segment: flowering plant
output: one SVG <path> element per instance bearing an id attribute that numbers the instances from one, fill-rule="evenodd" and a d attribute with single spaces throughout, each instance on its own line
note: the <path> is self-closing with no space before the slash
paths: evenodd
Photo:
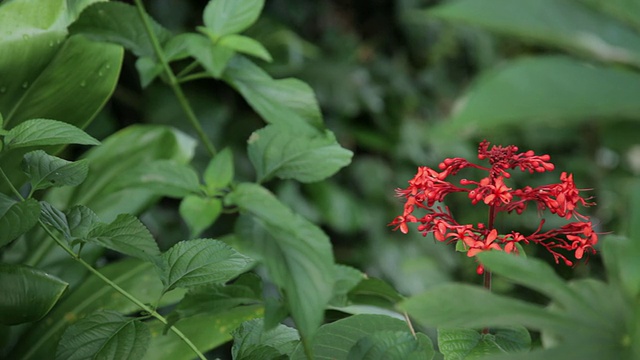
<path id="1" fill-rule="evenodd" d="M 533 243 L 541 245 L 551 253 L 557 264 L 561 260 L 570 267 L 574 263 L 557 250 L 561 249 L 574 252 L 575 259 L 582 259 L 585 254 L 595 253 L 594 245 L 598 242 L 598 235 L 593 229 L 590 218 L 577 212 L 577 205 L 590 206 L 595 204 L 580 196 L 573 180 L 573 175 L 562 171 L 559 183 L 540 186 L 534 188 L 527 186 L 521 189 L 514 189 L 505 185 L 505 180 L 511 177 L 510 170 L 518 169 L 531 173 L 551 171 L 555 168 L 548 155 L 536 155 L 533 151 L 519 152 L 516 146 L 491 146 L 487 140 L 480 142 L 478 149 L 478 159 L 489 161 L 490 167 L 478 165 L 461 158 L 448 158 L 439 164 L 440 171 L 424 166 L 420 167 L 406 189 L 396 189 L 397 194 L 406 200 L 403 214 L 397 217 L 389 224 L 405 233 L 409 230 L 408 223 L 419 223 L 417 229 L 425 235 L 432 232 L 436 240 L 449 243 L 461 241 L 470 258 L 481 252 L 493 249 L 510 253 L 519 251 L 516 245 L 520 243 Z M 500 235 L 493 224 L 499 212 L 515 212 L 520 215 L 531 202 L 535 203 L 539 212 L 547 209 L 553 214 L 566 219 L 573 218 L 577 219 L 559 228 L 543 231 L 544 218 L 540 220 L 539 226 L 532 234 L 525 235 L 515 231 Z M 473 205 L 483 202 L 489 207 L 488 223 L 461 224 L 456 221 L 448 207 L 435 204 L 443 201 L 449 193 L 466 192 Z M 473 168 L 487 171 L 489 175 L 477 181 L 465 179 L 459 180 L 459 187 L 446 179 L 466 168 Z M 427 212 L 421 217 L 417 217 L 414 212 L 419 208 Z M 485 271 L 481 263 L 476 270 L 479 275 Z"/>

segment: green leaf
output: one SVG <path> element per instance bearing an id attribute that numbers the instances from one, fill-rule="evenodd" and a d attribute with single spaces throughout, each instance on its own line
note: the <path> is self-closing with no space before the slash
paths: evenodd
<path id="1" fill-rule="evenodd" d="M 84 10 L 78 20 L 71 25 L 69 29 L 71 34 L 81 34 L 95 41 L 102 41 L 116 43 L 126 48 L 139 57 L 145 56 L 155 58 L 155 53 L 150 39 L 147 34 L 146 29 L 135 6 L 119 2 L 100 2 L 90 6 Z M 171 36 L 170 32 L 161 26 L 145 13 L 155 35 L 161 44 L 166 42 Z"/>
<path id="2" fill-rule="evenodd" d="M 442 127 L 447 131 L 468 134 L 478 131 L 494 130 L 507 125 L 514 125 L 526 122 L 540 124 L 571 124 L 595 118 L 618 118 L 639 119 L 640 106 L 633 95 L 640 92 L 640 74 L 621 68 L 597 67 L 568 58 L 560 57 L 538 57 L 516 60 L 480 77 L 455 109 L 452 120 Z M 562 81 L 558 81 L 557 74 L 562 74 Z"/>
<path id="3" fill-rule="evenodd" d="M 218 37 L 230 34 L 240 33 L 254 23 L 258 18 L 264 5 L 264 0 L 211 0 L 204 9 L 203 16 L 204 23 L 211 32 Z"/>
<path id="4" fill-rule="evenodd" d="M 0 286 L 3 290 L 0 296 L 0 324 L 7 325 L 13 325 L 36 321 L 44 317 L 58 301 L 68 286 L 67 283 L 39 269 L 24 265 L 0 263 Z"/>
<path id="5" fill-rule="evenodd" d="M 336 277 L 333 290 L 333 298 L 331 302 L 334 306 L 342 304 L 342 305 L 346 305 L 347 301 L 347 294 L 362 281 L 366 278 L 366 275 L 354 268 L 345 265 L 337 264 L 334 266 Z"/>
<path id="6" fill-rule="evenodd" d="M 4 142 L 7 149 L 33 146 L 73 144 L 93 145 L 97 145 L 101 143 L 75 126 L 60 121 L 45 119 L 32 119 L 19 124 L 13 128 L 5 135 Z"/>
<path id="7" fill-rule="evenodd" d="M 498 33 L 514 36 L 522 39 L 581 53 L 606 61 L 640 64 L 640 35 L 622 23 L 582 5 L 579 1 L 557 0 L 521 0 L 516 3 L 508 0 L 486 0 L 481 3 L 473 0 L 460 0 L 447 3 L 430 11 L 430 14 L 443 19 L 479 26 Z"/>
<path id="8" fill-rule="evenodd" d="M 98 222 L 98 216 L 90 209 L 81 205 L 77 205 L 65 211 L 65 213 L 70 233 L 72 239 L 81 239 L 87 237 L 89 233 Z"/>
<path id="9" fill-rule="evenodd" d="M 351 349 L 347 357 L 348 360 L 390 360 L 394 359 L 401 360 L 416 360 L 423 359 L 428 360 L 432 359 L 435 353 L 433 346 L 429 338 L 423 334 L 419 334 L 421 342 L 409 332 L 405 331 L 379 331 L 358 340 L 356 344 Z"/>
<path id="10" fill-rule="evenodd" d="M 199 34 L 186 34 L 184 37 L 188 53 L 195 58 L 208 73 L 212 77 L 217 79 L 221 77 L 226 68 L 228 63 L 235 53 L 231 48 L 220 46 L 213 43 L 211 39 Z"/>
<path id="11" fill-rule="evenodd" d="M 154 263 L 159 262 L 160 252 L 158 246 L 150 232 L 135 216 L 128 214 L 121 214 L 112 222 L 108 224 L 101 224 L 97 225 L 91 230 L 87 236 L 86 241 L 97 244 L 106 248 L 117 251 L 121 253 Z"/>
<path id="12" fill-rule="evenodd" d="M 215 198 L 208 198 L 195 195 L 187 195 L 181 202 L 179 208 L 179 213 L 190 229 L 191 237 L 197 237 L 204 230 L 213 224 L 222 212 L 222 200 Z"/>
<path id="13" fill-rule="evenodd" d="M 175 160 L 157 160 L 139 166 L 124 174 L 113 182 L 110 186 L 113 191 L 130 188 L 145 188 L 151 190 L 155 193 L 161 195 L 178 198 L 182 198 L 190 194 L 200 192 L 200 186 L 198 176 L 194 169 L 187 164 L 181 163 Z"/>
<path id="14" fill-rule="evenodd" d="M 177 287 L 188 287 L 204 285 L 211 283 L 225 283 L 245 271 L 251 266 L 253 260 L 239 253 L 223 242 L 211 239 L 196 239 L 192 240 L 179 242 L 162 255 L 161 277 L 167 291 Z"/>
<path id="15" fill-rule="evenodd" d="M 360 304 L 367 304 L 389 309 L 393 309 L 398 302 L 405 298 L 394 288 L 386 282 L 377 278 L 366 278 L 360 282 L 349 292 L 348 297 L 353 303 Z"/>
<path id="16" fill-rule="evenodd" d="M 88 164 L 86 160 L 82 160 L 71 162 L 48 154 L 41 150 L 35 150 L 24 155 L 23 168 L 24 172 L 30 177 L 32 187 L 32 191 L 53 187 L 70 186 L 76 186 L 83 182 L 87 176 L 88 172 Z"/>
<path id="17" fill-rule="evenodd" d="M 2 194 L 0 194 L 0 198 L 6 201 L 2 214 L 0 216 L 0 240 L 0 248 L 6 245 L 10 242 L 31 229 L 37 222 L 40 215 L 40 205 L 35 199 L 27 199 L 20 202 L 16 202 Z"/>
<path id="18" fill-rule="evenodd" d="M 248 155 L 257 172 L 258 181 L 262 182 L 274 176 L 284 179 L 295 179 L 301 182 L 314 182 L 322 180 L 334 174 L 341 168 L 349 164 L 353 155 L 351 151 L 345 149 L 340 146 L 331 132 L 327 131 L 322 135 L 309 135 L 281 126 L 269 125 L 264 128 L 253 133 L 248 142 Z"/>
<path id="19" fill-rule="evenodd" d="M 456 360 L 480 358 L 484 356 L 505 353 L 514 353 L 528 351 L 531 343 L 531 339 L 528 331 L 522 327 L 511 327 L 498 329 L 487 334 L 483 334 L 476 330 L 460 328 L 452 329 L 438 329 L 438 343 L 440 351 L 444 355 L 446 360 Z"/>
<path id="20" fill-rule="evenodd" d="M 226 148 L 221 151 L 210 161 L 205 170 L 203 175 L 205 184 L 208 192 L 212 195 L 219 189 L 227 187 L 233 179 L 234 175 L 233 152 L 228 148 Z"/>
<path id="21" fill-rule="evenodd" d="M 327 236 L 316 226 L 300 216 L 295 214 L 266 189 L 256 184 L 241 183 L 227 196 L 228 203 L 237 205 L 243 212 L 251 214 L 254 218 L 256 226 L 265 233 L 264 237 L 251 238 L 254 247 L 264 256 L 262 260 L 266 266 L 273 282 L 283 289 L 289 304 L 292 316 L 303 338 L 310 339 L 324 318 L 324 310 L 331 297 L 334 284 L 334 263 L 331 245 Z"/>
<path id="22" fill-rule="evenodd" d="M 640 3 L 634 0 L 609 0 L 605 1 L 599 0 L 581 0 L 581 2 L 586 4 L 599 11 L 617 18 L 623 22 L 632 25 L 638 30 L 640 27 Z"/>
<path id="23" fill-rule="evenodd" d="M 299 335 L 295 329 L 280 324 L 276 328 L 265 331 L 263 319 L 255 319 L 243 323 L 242 325 L 233 332 L 234 342 L 231 352 L 234 359 L 238 360 L 243 359 L 247 360 L 252 359 L 258 360 L 267 358 L 266 355 L 269 354 L 269 360 L 284 355 L 286 359 L 293 351 L 295 347 L 299 342 Z"/>
<path id="24" fill-rule="evenodd" d="M 408 325 L 404 321 L 384 315 L 376 315 L 365 314 L 361 315 L 355 315 L 321 326 L 316 335 L 313 342 L 313 353 L 316 359 L 327 359 L 346 360 L 351 349 L 361 339 L 380 331 L 405 332 L 410 334 Z M 305 360 L 307 359 L 301 346 L 295 350 L 291 357 L 292 360 Z"/>
<path id="25" fill-rule="evenodd" d="M 146 352 L 150 338 L 150 332 L 147 326 L 141 321 L 123 316 L 116 312 L 110 311 L 99 311 L 84 318 L 67 328 L 62 337 L 56 353 L 56 359 L 65 360 L 88 359 L 140 359 Z"/>
<path id="26" fill-rule="evenodd" d="M 69 241 L 71 237 L 71 231 L 70 231 L 66 216 L 63 212 L 57 209 L 47 202 L 45 201 L 40 202 L 41 214 L 41 220 L 46 224 L 52 227 L 62 233 L 66 240 Z"/>
<path id="27" fill-rule="evenodd" d="M 319 107 L 314 93 L 307 83 L 291 78 L 275 80 L 263 70 L 249 60 L 241 56 L 236 56 L 229 64 L 224 74 L 224 80 L 236 89 L 256 112 L 268 123 L 282 125 L 291 129 L 295 128 L 298 132 L 313 133 L 322 132 L 324 127 Z"/>
<path id="28" fill-rule="evenodd" d="M 259 42 L 249 37 L 241 35 L 231 34 L 223 37 L 219 40 L 217 44 L 221 46 L 229 48 L 235 51 L 256 57 L 266 61 L 271 62 L 272 58 L 270 54 L 266 48 Z"/>

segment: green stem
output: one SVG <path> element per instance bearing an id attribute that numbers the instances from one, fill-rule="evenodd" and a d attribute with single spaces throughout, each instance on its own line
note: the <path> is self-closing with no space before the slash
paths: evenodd
<path id="1" fill-rule="evenodd" d="M 40 225 L 43 229 L 60 247 L 89 271 L 107 284 L 141 309 L 149 314 L 167 326 L 168 321 L 154 309 L 153 309 L 142 302 L 112 281 L 97 270 L 78 255 L 74 253 L 72 249 L 55 235 L 41 220 L 38 220 Z M 178 329 L 174 326 L 170 326 L 170 330 L 176 334 L 195 353 L 201 360 L 206 360 L 206 358 L 190 340 Z"/>
<path id="2" fill-rule="evenodd" d="M 9 186 L 12 192 L 22 201 L 24 201 L 25 200 L 23 196 L 20 193 L 14 186 L 8 177 L 2 169 L 1 167 L 0 169 L 0 174 L 4 180 Z"/>
<path id="3" fill-rule="evenodd" d="M 188 120 L 195 130 L 210 156 L 215 156 L 216 150 L 212 143 L 206 135 L 191 106 L 180 86 L 177 78 L 170 67 L 159 42 L 153 30 L 141 0 L 135 0 L 135 4 L 143 24 L 152 44 L 155 53 L 167 77 L 169 85 L 172 89 L 180 104 L 180 105 Z"/>

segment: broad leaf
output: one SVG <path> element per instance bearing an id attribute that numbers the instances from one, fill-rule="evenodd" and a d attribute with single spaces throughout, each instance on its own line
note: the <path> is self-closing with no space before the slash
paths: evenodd
<path id="1" fill-rule="evenodd" d="M 67 283 L 38 269 L 23 265 L 6 264 L 0 263 L 0 287 L 4 290 L 0 296 L 0 324 L 7 325 L 14 325 L 38 320 L 45 316 L 58 301 L 68 286 Z"/>
<path id="2" fill-rule="evenodd" d="M 56 353 L 56 359 L 65 360 L 94 359 L 102 358 L 111 359 L 140 359 L 146 352 L 150 338 L 150 332 L 147 326 L 141 321 L 123 316 L 116 312 L 110 311 L 100 311 L 90 315 L 72 325 L 64 332 Z"/>
<path id="3" fill-rule="evenodd" d="M 181 202 L 179 208 L 179 213 L 190 229 L 191 237 L 196 237 L 200 234 L 207 228 L 212 225 L 222 212 L 222 200 L 215 198 L 208 198 L 195 195 L 187 195 Z"/>
<path id="4" fill-rule="evenodd" d="M 259 42 L 253 39 L 246 36 L 233 34 L 222 37 L 218 42 L 218 45 L 232 49 L 235 51 L 256 57 L 266 61 L 271 62 L 272 58 L 270 54 L 266 48 Z"/>
<path id="5" fill-rule="evenodd" d="M 460 328 L 458 329 L 438 329 L 438 344 L 440 351 L 444 355 L 446 360 L 460 360 L 468 358 L 477 358 L 486 355 L 493 355 L 510 352 L 520 352 L 529 351 L 531 340 L 529 333 L 525 328 L 519 327 L 505 328 L 492 331 L 488 334 L 483 334 L 477 330 Z"/>
<path id="6" fill-rule="evenodd" d="M 299 335 L 295 329 L 280 324 L 276 328 L 265 331 L 263 319 L 255 319 L 243 323 L 242 325 L 233 332 L 234 342 L 231 352 L 234 359 L 238 360 L 243 359 L 247 360 L 252 359 L 258 360 L 267 358 L 268 353 L 270 359 L 285 355 L 285 360 L 292 353 L 299 341 Z"/>
<path id="7" fill-rule="evenodd" d="M 313 342 L 313 353 L 316 359 L 336 360 L 347 359 L 352 347 L 361 339 L 380 331 L 406 332 L 410 334 L 408 325 L 404 321 L 384 315 L 355 315 L 321 326 L 316 335 Z M 305 360 L 307 359 L 301 346 L 291 355 L 291 360 Z"/>
<path id="8" fill-rule="evenodd" d="M 335 268 L 336 279 L 333 290 L 333 297 L 330 303 L 335 306 L 346 305 L 348 302 L 347 294 L 362 281 L 366 278 L 366 275 L 354 268 L 344 265 L 336 264 L 334 268 Z"/>
<path id="9" fill-rule="evenodd" d="M 229 64 L 224 74 L 224 80 L 236 89 L 256 112 L 268 123 L 282 125 L 291 129 L 295 129 L 299 132 L 312 133 L 322 132 L 324 125 L 318 104 L 313 91 L 307 84 L 299 80 L 290 78 L 286 79 L 275 80 L 263 70 L 249 60 L 241 56 L 236 56 Z"/>
<path id="10" fill-rule="evenodd" d="M 73 34 L 81 34 L 93 40 L 111 42 L 121 45 L 131 51 L 137 56 L 155 57 L 153 46 L 145 27 L 135 6 L 119 2 L 101 2 L 93 5 L 84 10 L 78 20 L 70 26 L 69 31 Z M 151 24 L 152 29 L 161 44 L 167 41 L 171 36 L 170 32 L 161 26 L 145 13 L 145 15 Z"/>
<path id="11" fill-rule="evenodd" d="M 639 119 L 640 106 L 633 94 L 640 93 L 640 73 L 620 68 L 597 67 L 568 58 L 560 57 L 537 57 L 514 61 L 479 78 L 476 83 L 460 102 L 454 111 L 452 120 L 443 125 L 446 130 L 463 134 L 469 134 L 475 131 L 484 131 L 525 122 L 540 124 L 569 124 L 595 118 L 617 118 Z M 558 81 L 557 74 L 562 74 L 562 81 Z"/>
<path id="12" fill-rule="evenodd" d="M 354 303 L 359 304 L 366 304 L 389 309 L 393 309 L 398 302 L 405 298 L 395 289 L 390 285 L 382 280 L 377 278 L 366 278 L 357 284 L 348 294 L 349 299 Z"/>
<path id="13" fill-rule="evenodd" d="M 605 1 L 601 0 L 579 0 L 583 3 L 586 4 L 599 11 L 610 15 L 619 19 L 624 23 L 627 23 L 634 26 L 638 30 L 640 27 L 640 2 L 633 0 L 609 0 Z"/>
<path id="14" fill-rule="evenodd" d="M 293 318 L 302 336 L 310 339 L 322 321 L 325 309 L 331 297 L 334 283 L 334 262 L 330 242 L 326 235 L 316 226 L 300 216 L 295 214 L 266 189 L 256 184 L 241 183 L 227 197 L 227 201 L 253 216 L 256 228 L 263 236 L 250 239 L 256 252 L 263 256 L 262 260 L 268 269 L 270 277 L 285 292 Z"/>
<path id="15" fill-rule="evenodd" d="M 345 149 L 340 146 L 331 132 L 327 131 L 323 134 L 311 135 L 296 131 L 283 126 L 269 125 L 264 128 L 253 133 L 248 142 L 248 150 L 249 158 L 256 169 L 259 182 L 267 180 L 274 176 L 284 179 L 292 178 L 302 182 L 314 182 L 322 180 L 334 174 L 341 168 L 349 164 L 353 155 L 351 151 Z"/>
<path id="16" fill-rule="evenodd" d="M 109 249 L 117 251 L 121 253 L 154 263 L 159 262 L 160 252 L 158 246 L 150 232 L 135 216 L 127 214 L 122 214 L 109 224 L 101 224 L 97 225 L 91 230 L 87 236 L 86 241 L 94 243 Z"/>
<path id="17" fill-rule="evenodd" d="M 593 57 L 607 61 L 640 64 L 640 34 L 618 21 L 585 6 L 578 1 L 564 0 L 522 0 L 515 2 L 508 0 L 487 0 L 480 2 L 472 0 L 450 1 L 428 13 L 443 19 L 457 21 L 479 26 L 498 33 L 510 35 L 530 41 L 556 46 L 565 49 L 587 54 Z"/>
<path id="18" fill-rule="evenodd" d="M 228 281 L 247 270 L 252 263 L 251 259 L 239 253 L 223 242 L 211 239 L 197 239 L 179 242 L 162 255 L 161 278 L 167 291 L 177 287 L 189 287 L 217 283 L 223 283 Z"/>
<path id="19" fill-rule="evenodd" d="M 41 219 L 46 223 L 62 233 L 67 241 L 71 241 L 77 239 L 84 239 L 98 221 L 97 215 L 88 208 L 78 204 L 65 212 L 60 211 L 47 202 L 40 202 L 42 214 Z"/>
<path id="20" fill-rule="evenodd" d="M 198 193 L 200 190 L 198 175 L 192 167 L 174 160 L 158 160 L 141 165 L 124 174 L 113 182 L 110 187 L 113 191 L 130 188 L 145 188 L 151 190 L 157 194 L 172 197 L 181 198 L 193 193 Z"/>
<path id="21" fill-rule="evenodd" d="M 379 331 L 358 340 L 356 344 L 350 349 L 347 360 L 431 360 L 435 353 L 431 341 L 426 335 L 419 333 L 416 338 L 410 333 L 406 331 Z"/>
<path id="22" fill-rule="evenodd" d="M 0 217 L 0 241 L 0 247 L 4 246 L 29 230 L 36 224 L 40 215 L 40 205 L 35 199 L 27 199 L 24 201 L 16 202 L 4 209 Z M 1 193 L 0 197 L 10 201 L 3 205 L 9 205 L 12 200 Z"/>
<path id="23" fill-rule="evenodd" d="M 45 201 L 40 202 L 41 214 L 41 220 L 46 224 L 52 227 L 62 233 L 66 240 L 69 241 L 71 237 L 71 231 L 70 231 L 66 216 L 63 212 L 57 209 L 47 202 Z"/>
<path id="24" fill-rule="evenodd" d="M 226 148 L 221 151 L 210 161 L 205 170 L 203 175 L 205 184 L 208 192 L 212 195 L 219 189 L 227 187 L 233 179 L 234 173 L 233 152 L 228 148 Z"/>
<path id="25" fill-rule="evenodd" d="M 45 119 L 32 119 L 24 122 L 14 127 L 5 135 L 4 142 L 7 149 L 34 146 L 74 144 L 93 145 L 98 145 L 100 142 L 75 126 L 60 121 Z"/>
<path id="26" fill-rule="evenodd" d="M 32 191 L 49 188 L 50 187 L 73 186 L 81 184 L 87 176 L 88 172 L 88 164 L 86 160 L 80 160 L 72 162 L 50 155 L 41 150 L 37 150 L 24 155 L 23 168 L 24 172 L 29 176 L 32 187 Z"/>
<path id="27" fill-rule="evenodd" d="M 258 18 L 264 5 L 264 0 L 211 0 L 205 8 L 203 14 L 204 25 L 215 35 L 219 37 L 225 35 L 238 33 L 244 30 L 254 23 Z"/>

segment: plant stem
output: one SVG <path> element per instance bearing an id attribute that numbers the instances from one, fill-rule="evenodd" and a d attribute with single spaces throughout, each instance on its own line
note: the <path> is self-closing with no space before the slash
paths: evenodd
<path id="1" fill-rule="evenodd" d="M 40 220 L 37 220 L 43 229 L 60 247 L 89 271 L 140 308 L 167 326 L 168 321 L 154 309 L 153 309 L 142 302 L 105 276 L 79 256 L 66 244 L 61 240 Z M 200 359 L 205 360 L 207 359 L 190 340 L 178 329 L 174 326 L 170 326 L 170 330 L 176 334 Z"/>
<path id="2" fill-rule="evenodd" d="M 180 87 L 179 82 L 169 65 L 158 39 L 153 30 L 147 14 L 141 0 L 135 0 L 135 4 L 143 24 L 151 42 L 158 60 L 162 66 L 169 84 L 178 100 L 182 109 L 188 120 L 195 130 L 202 143 L 211 157 L 215 156 L 216 150 L 214 146 L 205 133 L 192 108 L 188 100 Z"/>
<path id="3" fill-rule="evenodd" d="M 492 283 L 492 273 L 485 269 L 483 275 L 483 285 L 487 290 L 491 291 Z M 488 231 L 494 230 L 494 223 L 496 215 L 495 206 L 493 205 L 489 208 Z M 482 329 L 482 334 L 488 334 L 490 328 L 486 327 Z"/>
<path id="4" fill-rule="evenodd" d="M 14 186 L 11 182 L 10 180 L 2 169 L 1 167 L 0 170 L 0 174 L 4 180 L 9 186 L 12 192 L 22 201 L 24 201 L 25 200 L 23 196 L 20 193 Z"/>
<path id="5" fill-rule="evenodd" d="M 403 315 L 408 326 L 410 331 L 414 338 L 418 338 L 417 337 L 415 330 L 409 317 L 406 311 L 405 312 L 404 310 Z"/>

